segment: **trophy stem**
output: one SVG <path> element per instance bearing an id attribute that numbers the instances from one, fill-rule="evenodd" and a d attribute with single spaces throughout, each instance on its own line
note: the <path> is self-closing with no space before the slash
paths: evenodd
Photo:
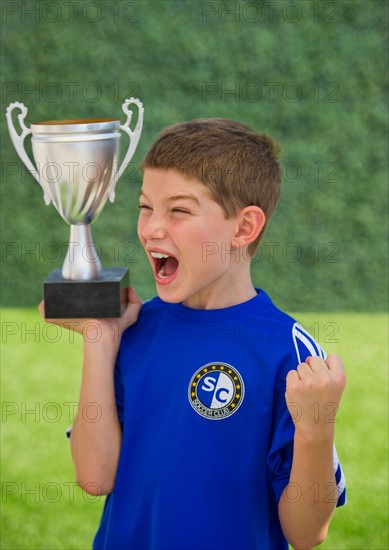
<path id="1" fill-rule="evenodd" d="M 102 271 L 102 267 L 92 240 L 91 229 L 89 224 L 70 225 L 70 235 L 69 246 L 62 270 L 62 275 L 64 279 L 84 281 L 98 279 Z"/>

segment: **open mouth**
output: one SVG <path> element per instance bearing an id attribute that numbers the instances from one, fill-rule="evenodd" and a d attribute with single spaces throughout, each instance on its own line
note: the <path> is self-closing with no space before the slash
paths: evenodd
<path id="1" fill-rule="evenodd" d="M 150 252 L 151 256 L 154 261 L 154 269 L 156 278 L 158 282 L 170 282 L 176 273 L 178 269 L 179 263 L 177 259 L 173 256 L 164 253 L 158 252 Z"/>

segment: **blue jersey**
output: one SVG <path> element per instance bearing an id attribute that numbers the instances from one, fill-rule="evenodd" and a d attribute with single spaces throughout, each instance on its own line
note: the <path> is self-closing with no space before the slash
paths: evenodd
<path id="1" fill-rule="evenodd" d="M 125 331 L 119 351 L 115 373 L 115 385 L 118 414 L 123 432 L 122 444 L 114 491 L 107 497 L 100 526 L 94 541 L 94 550 L 270 550 L 288 549 L 278 518 L 278 502 L 289 479 L 292 461 L 294 426 L 285 402 L 286 377 L 289 370 L 293 369 L 309 355 L 325 356 L 323 350 L 293 319 L 275 307 L 266 293 L 260 289 L 256 297 L 244 303 L 219 310 L 195 310 L 180 304 L 168 304 L 156 298 L 144 304 L 137 323 Z M 338 505 L 345 503 L 345 481 L 334 450 L 334 469 L 338 486 L 336 497 Z"/>

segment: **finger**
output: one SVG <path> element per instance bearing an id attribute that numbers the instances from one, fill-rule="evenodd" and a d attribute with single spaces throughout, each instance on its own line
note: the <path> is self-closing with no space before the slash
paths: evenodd
<path id="1" fill-rule="evenodd" d="M 42 317 L 45 318 L 45 313 L 44 302 L 43 300 L 39 303 L 38 308 L 38 309 Z"/>
<path id="2" fill-rule="evenodd" d="M 38 309 L 44 321 L 48 323 L 58 324 L 61 321 L 58 319 L 50 319 L 46 318 L 45 313 L 45 304 L 43 299 L 39 304 L 38 307 Z"/>
<path id="3" fill-rule="evenodd" d="M 41 315 L 45 322 L 50 323 L 56 324 L 60 324 L 64 320 L 51 318 L 49 319 L 45 317 L 45 303 L 43 299 L 39 304 L 38 307 L 38 309 Z M 73 320 L 70 319 L 66 320 L 68 321 L 68 322 Z"/>
<path id="4" fill-rule="evenodd" d="M 139 313 L 143 303 L 137 295 L 135 289 L 131 288 L 127 288 L 127 294 L 128 302 L 125 310 L 121 318 L 122 326 L 126 328 L 132 324 L 137 320 Z"/>
<path id="5" fill-rule="evenodd" d="M 286 379 L 285 398 L 287 403 L 294 398 L 294 396 L 298 390 L 299 386 L 300 388 L 301 381 L 298 374 L 296 370 L 292 370 L 288 372 Z"/>
<path id="6" fill-rule="evenodd" d="M 131 286 L 128 290 L 128 298 L 129 302 L 138 304 L 142 304 L 142 302 L 138 296 L 135 289 L 132 287 Z"/>
<path id="7" fill-rule="evenodd" d="M 346 385 L 347 380 L 343 363 L 339 356 L 332 354 L 327 357 L 326 362 L 330 376 L 334 384 L 343 392 Z"/>
<path id="8" fill-rule="evenodd" d="M 297 368 L 297 372 L 300 379 L 302 379 L 307 376 L 309 376 L 311 375 L 313 371 L 312 370 L 307 362 L 302 362 L 304 363 L 300 363 Z"/>
<path id="9" fill-rule="evenodd" d="M 288 389 L 288 386 L 292 386 L 295 384 L 300 382 L 300 379 L 297 371 L 295 370 L 290 370 L 287 375 L 286 380 L 286 386 Z"/>
<path id="10" fill-rule="evenodd" d="M 310 367 L 313 372 L 319 372 L 322 370 L 327 370 L 327 368 L 326 364 L 322 358 L 317 356 L 311 356 L 306 358 L 306 362 L 308 363 Z"/>
<path id="11" fill-rule="evenodd" d="M 127 311 L 133 312 L 134 313 L 139 311 L 143 304 L 143 303 L 137 295 L 134 289 L 130 288 L 128 291 L 128 298 Z"/>
<path id="12" fill-rule="evenodd" d="M 344 372 L 344 366 L 342 361 L 338 355 L 334 354 L 330 354 L 327 358 L 325 362 L 329 370 L 338 370 Z"/>

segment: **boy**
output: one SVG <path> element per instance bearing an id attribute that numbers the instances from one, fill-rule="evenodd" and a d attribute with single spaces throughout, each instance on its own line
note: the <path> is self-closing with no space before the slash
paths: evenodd
<path id="1" fill-rule="evenodd" d="M 323 350 L 294 320 L 276 308 L 263 290 L 254 288 L 250 275 L 250 262 L 278 201 L 281 172 L 272 140 L 239 123 L 222 119 L 206 119 L 173 125 L 160 134 L 141 165 L 144 177 L 140 198 L 139 237 L 153 268 L 159 297 L 142 304 L 133 289 L 129 290 L 129 306 L 120 320 L 98 320 L 101 337 L 97 342 L 85 341 L 80 403 L 70 440 L 78 484 L 92 494 L 108 494 L 93 548 L 97 550 L 275 550 L 287 548 L 287 541 L 296 549 L 310 549 L 324 540 L 335 506 L 345 503 L 345 482 L 333 445 L 335 416 L 346 381 L 341 360 L 333 354 L 326 359 Z M 98 422 L 90 422 L 83 412 L 86 403 L 98 403 L 102 414 Z M 82 333 L 86 320 L 78 322 L 78 331 Z"/>

